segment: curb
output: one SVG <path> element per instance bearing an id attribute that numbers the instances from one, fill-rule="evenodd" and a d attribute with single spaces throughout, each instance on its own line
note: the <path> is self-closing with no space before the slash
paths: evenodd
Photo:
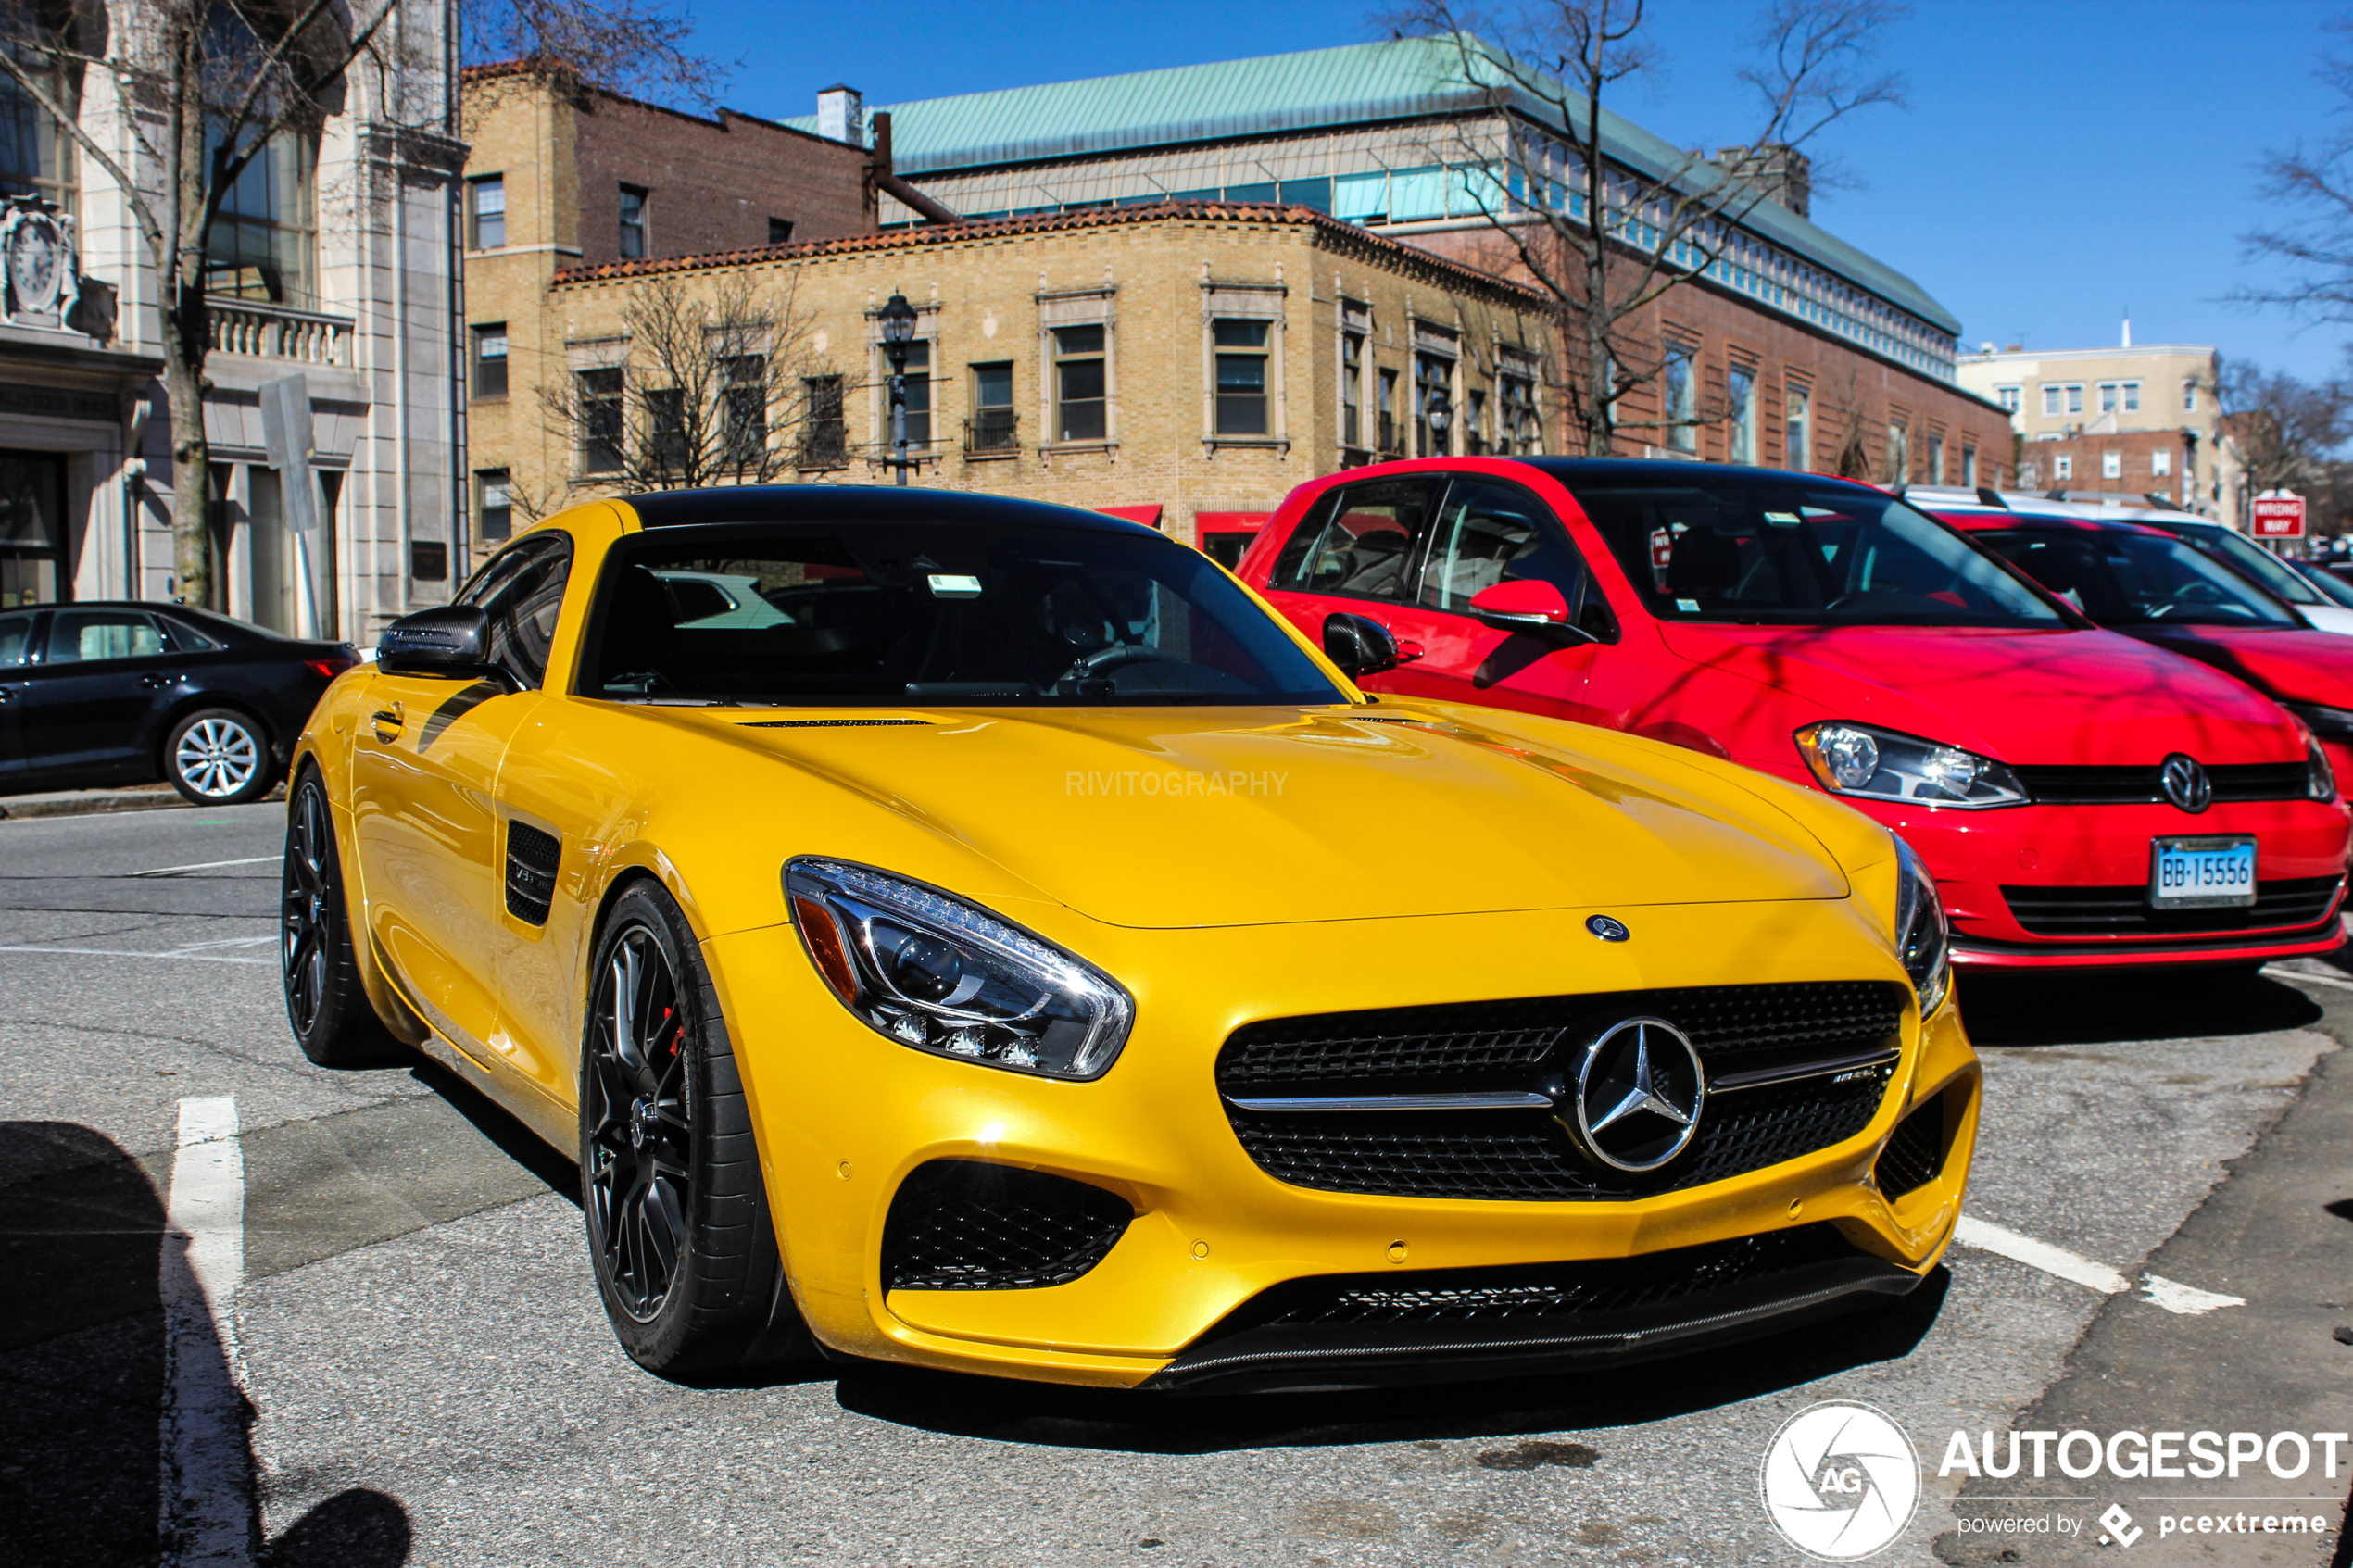
<path id="1" fill-rule="evenodd" d="M 30 797 L 13 800 L 0 798 L 0 820 L 25 820 L 133 810 L 190 807 L 175 790 L 166 788 L 157 790 L 94 791 L 57 797 Z"/>

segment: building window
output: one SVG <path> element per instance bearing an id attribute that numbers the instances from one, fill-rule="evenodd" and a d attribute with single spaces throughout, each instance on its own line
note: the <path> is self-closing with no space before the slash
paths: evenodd
<path id="1" fill-rule="evenodd" d="M 1341 340 L 1340 394 L 1341 412 L 1340 441 L 1344 446 L 1362 448 L 1364 445 L 1362 427 L 1361 391 L 1364 336 L 1356 333 L 1344 333 Z"/>
<path id="2" fill-rule="evenodd" d="M 579 407 L 582 441 L 580 457 L 583 472 L 592 474 L 614 472 L 623 467 L 624 372 L 620 367 L 575 372 L 575 393 Z"/>
<path id="3" fill-rule="evenodd" d="M 487 249 L 502 247 L 507 244 L 505 194 L 502 175 L 472 180 L 469 190 L 472 231 L 472 249 Z"/>
<path id="4" fill-rule="evenodd" d="M 478 494 L 477 537 L 484 542 L 503 541 L 511 536 L 512 494 L 510 472 L 505 469 L 478 470 L 475 475 Z"/>
<path id="5" fill-rule="evenodd" d="M 1926 483 L 1941 486 L 1944 482 L 1945 440 L 1942 433 L 1931 433 L 1928 438 Z"/>
<path id="6" fill-rule="evenodd" d="M 2022 397 L 2022 387 L 2019 385 L 2003 385 L 1995 388 L 1997 404 L 2006 411 L 2015 413 L 2020 409 Z"/>
<path id="7" fill-rule="evenodd" d="M 2121 475 L 2121 452 L 2115 450 L 2108 450 L 2102 453 L 2102 479 L 2120 479 Z"/>
<path id="8" fill-rule="evenodd" d="M 751 355 L 724 358 L 719 367 L 724 463 L 739 470 L 765 471 L 768 438 L 768 361 L 765 356 Z"/>
<path id="9" fill-rule="evenodd" d="M 1395 416 L 1395 407 L 1398 372 L 1393 369 L 1383 368 L 1378 370 L 1377 394 L 1377 413 L 1379 450 L 1389 455 L 1402 452 Z"/>
<path id="10" fill-rule="evenodd" d="M 472 330 L 473 358 L 472 396 L 478 399 L 505 397 L 509 391 L 508 354 L 509 348 L 506 324 L 498 323 L 475 326 Z"/>
<path id="11" fill-rule="evenodd" d="M 2129 413 L 2139 411 L 2141 405 L 2141 382 L 2132 381 L 2122 384 L 2122 411 Z"/>
<path id="12" fill-rule="evenodd" d="M 1961 481 L 1963 485 L 1974 489 L 1980 484 L 1978 448 L 1972 444 L 1964 443 L 1962 449 L 1961 465 L 1962 469 Z"/>
<path id="13" fill-rule="evenodd" d="M 1807 388 L 1793 385 L 1787 390 L 1785 425 L 1787 466 L 1790 470 L 1802 472 L 1810 470 L 1810 393 Z"/>
<path id="14" fill-rule="evenodd" d="M 1268 347 L 1271 323 L 1262 320 L 1219 320 L 1213 322 L 1214 355 L 1214 433 L 1219 435 L 1261 436 L 1268 434 Z"/>
<path id="15" fill-rule="evenodd" d="M 2159 448 L 2151 453 L 2151 472 L 2155 477 L 2170 477 L 2171 470 L 2171 453 L 2169 449 Z"/>
<path id="16" fill-rule="evenodd" d="M 2072 454 L 2054 454 L 2053 462 L 2053 476 L 2055 480 L 2063 482 L 2072 479 Z"/>
<path id="17" fill-rule="evenodd" d="M 2182 407 L 2184 411 L 2196 411 L 2198 408 L 2198 383 L 2194 379 L 2185 379 L 2182 383 Z"/>
<path id="18" fill-rule="evenodd" d="M 2098 385 L 2098 404 L 2100 412 L 2137 412 L 2140 408 L 2141 382 L 2132 381 L 2103 383 Z"/>
<path id="19" fill-rule="evenodd" d="M 1424 354 L 1415 358 L 1416 392 L 1414 410 L 1415 455 L 1420 457 L 1445 456 L 1449 447 L 1449 433 L 1433 433 L 1429 422 L 1430 408 L 1441 402 L 1449 402 L 1453 362 L 1443 358 Z M 1459 415 L 1450 408 L 1450 418 Z"/>
<path id="20" fill-rule="evenodd" d="M 73 182 L 68 178 L 64 161 L 69 146 L 54 119 L 42 109 L 30 92 L 13 78 L 0 75 L 0 194 L 40 196 L 71 211 L 74 206 Z M 64 86 L 54 68 L 47 69 L 47 86 L 54 90 Z M 35 74 L 44 74 L 44 67 L 31 59 L 19 62 Z M 53 94 L 61 102 L 71 103 L 71 96 Z"/>
<path id="21" fill-rule="evenodd" d="M 1060 328 L 1052 331 L 1055 383 L 1055 439 L 1060 442 L 1101 441 L 1107 439 L 1106 329 L 1101 324 Z"/>
<path id="22" fill-rule="evenodd" d="M 847 464 L 847 436 L 843 381 L 840 374 L 803 378 L 804 405 L 798 466 L 803 469 L 838 468 Z"/>
<path id="23" fill-rule="evenodd" d="M 1667 421 L 1665 445 L 1678 452 L 1695 452 L 1697 445 L 1696 418 L 1696 383 L 1692 348 L 1679 345 L 1667 348 L 1661 371 L 1662 419 Z"/>
<path id="24" fill-rule="evenodd" d="M 1485 423 L 1486 412 L 1486 394 L 1479 389 L 1467 392 L 1467 413 L 1464 422 L 1466 451 L 1472 456 L 1485 456 L 1489 445 Z"/>
<path id="25" fill-rule="evenodd" d="M 646 466 L 658 474 L 684 474 L 688 470 L 689 439 L 686 393 L 678 388 L 646 390 L 641 393 L 645 422 L 644 431 Z"/>
<path id="26" fill-rule="evenodd" d="M 1542 450 L 1534 394 L 1534 383 L 1531 377 L 1504 374 L 1497 378 L 1500 412 L 1499 451 L 1500 455 L 1536 455 Z"/>
<path id="27" fill-rule="evenodd" d="M 1885 470 L 1887 483 L 1900 484 L 1908 482 L 1909 471 L 1908 430 L 1902 421 L 1893 420 L 1888 424 Z"/>
<path id="28" fill-rule="evenodd" d="M 767 220 L 768 233 L 768 244 L 773 245 L 790 244 L 795 225 L 792 220 L 771 216 Z"/>
<path id="29" fill-rule="evenodd" d="M 619 207 L 619 255 L 624 258 L 641 258 L 649 255 L 647 224 L 648 190 L 623 183 L 620 188 Z"/>
<path id="30" fill-rule="evenodd" d="M 1011 362 L 977 363 L 970 367 L 974 383 L 974 416 L 967 425 L 967 451 L 989 452 L 1013 450 L 1018 447 L 1017 422 L 1013 386 L 1013 366 Z"/>
<path id="31" fill-rule="evenodd" d="M 2063 388 L 2066 395 L 2066 412 L 2072 414 L 2082 413 L 2084 408 L 2084 386 L 2081 383 L 2070 383 Z"/>
<path id="32" fill-rule="evenodd" d="M 920 339 L 908 343 L 903 386 L 906 437 L 910 450 L 927 450 L 933 445 L 933 406 L 931 363 L 932 342 Z M 892 439 L 892 433 L 887 428 L 884 434 L 887 442 Z M 886 384 L 886 418 L 887 421 L 887 388 Z"/>
<path id="33" fill-rule="evenodd" d="M 282 131 L 256 152 L 234 182 L 222 194 L 207 248 L 203 286 L 208 295 L 307 307 L 317 303 L 312 281 L 314 152 L 308 135 Z"/>
<path id="34" fill-rule="evenodd" d="M 1753 464 L 1756 459 L 1755 372 L 1752 367 L 1733 364 L 1727 370 L 1727 411 L 1728 459 L 1733 463 Z"/>

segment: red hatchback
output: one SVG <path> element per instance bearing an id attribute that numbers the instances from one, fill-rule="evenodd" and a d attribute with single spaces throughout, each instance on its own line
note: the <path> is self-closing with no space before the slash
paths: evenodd
<path id="1" fill-rule="evenodd" d="M 1240 563 L 1238 572 L 1375 691 L 1517 709 L 1666 739 L 1840 796 L 1899 833 L 1931 867 L 1953 921 L 1956 960 L 1984 966 L 2250 963 L 2339 947 L 2349 825 L 2325 755 L 2301 722 L 2240 681 L 2093 622 L 1941 523 L 1881 491 L 1841 480 L 1751 468 L 1628 460 L 1454 458 L 1351 470 L 1295 489 Z"/>

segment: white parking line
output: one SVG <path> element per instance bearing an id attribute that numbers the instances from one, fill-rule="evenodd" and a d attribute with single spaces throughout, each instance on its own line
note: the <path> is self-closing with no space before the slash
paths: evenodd
<path id="1" fill-rule="evenodd" d="M 2125 1294 L 2134 1286 L 2125 1274 L 2087 1258 L 1965 1214 L 1956 1225 L 1955 1239 L 1961 1244 L 1991 1252 L 2108 1295 Z M 2150 1273 L 2143 1273 L 2141 1288 L 2142 1298 L 2167 1311 L 2184 1315 L 2198 1315 L 2221 1308 L 2246 1304 L 2244 1298 L 2207 1291 Z"/>
<path id="2" fill-rule="evenodd" d="M 2289 968 L 2281 964 L 2265 965 L 2261 972 L 2265 976 L 2276 979 L 2317 985 L 2326 987 L 2353 991 L 2353 980 L 2324 976 Z"/>
<path id="3" fill-rule="evenodd" d="M 243 1370 L 236 1332 L 236 1298 L 243 1276 L 245 1181 L 235 1101 L 223 1097 L 182 1098 L 159 1273 L 164 1319 L 165 1386 L 160 1427 L 160 1522 L 165 1562 L 170 1568 L 242 1568 L 252 1562 L 253 1507 Z"/>
<path id="4" fill-rule="evenodd" d="M 153 878 L 173 876 L 210 869 L 220 869 L 280 861 L 282 855 L 273 854 L 250 858 L 145 870 L 124 874 L 135 878 Z"/>
<path id="5" fill-rule="evenodd" d="M 78 947 L 58 946 L 13 945 L 0 947 L 1 953 L 55 954 L 168 960 L 185 960 L 223 963 L 277 965 L 280 960 L 246 957 L 207 951 L 152 951 Z"/>

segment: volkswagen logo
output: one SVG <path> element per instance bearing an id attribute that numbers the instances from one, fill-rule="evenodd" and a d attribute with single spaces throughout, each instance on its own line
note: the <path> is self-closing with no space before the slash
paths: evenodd
<path id="1" fill-rule="evenodd" d="M 1629 939 L 1630 932 L 1625 924 L 1611 916 L 1596 914 L 1588 918 L 1585 924 L 1590 933 L 1602 940 L 1609 942 L 1623 942 Z"/>
<path id="2" fill-rule="evenodd" d="M 1705 1093 L 1705 1078 L 1698 1056 L 1688 1037 L 1671 1023 L 1654 1017 L 1634 1017 L 1611 1025 L 1587 1046 L 1577 1069 L 1564 1121 L 1580 1149 L 1613 1169 L 1637 1173 L 1657 1170 L 1680 1155 L 1695 1135 Z"/>
<path id="3" fill-rule="evenodd" d="M 2202 813 L 2211 802 L 2211 784 L 2208 776 L 2198 762 L 2186 755 L 2176 753 L 2166 758 L 2161 766 L 2160 782 L 2165 797 L 2179 809 L 2192 814 Z"/>

